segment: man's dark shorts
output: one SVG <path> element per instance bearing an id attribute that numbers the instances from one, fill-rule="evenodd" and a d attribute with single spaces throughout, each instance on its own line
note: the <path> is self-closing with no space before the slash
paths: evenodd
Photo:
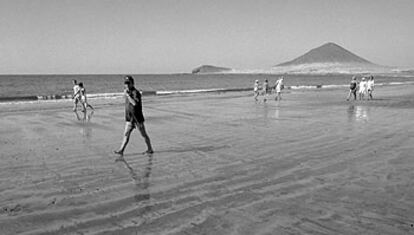
<path id="1" fill-rule="evenodd" d="M 145 120 L 143 115 L 142 112 L 137 112 L 133 113 L 129 112 L 126 112 L 125 116 L 126 122 L 129 122 L 137 124 L 139 123 L 143 123 Z"/>

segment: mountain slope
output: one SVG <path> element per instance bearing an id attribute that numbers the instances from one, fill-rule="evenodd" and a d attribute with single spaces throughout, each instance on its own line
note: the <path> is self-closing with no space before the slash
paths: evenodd
<path id="1" fill-rule="evenodd" d="M 272 67 L 272 72 L 279 73 L 311 73 L 315 74 L 338 73 L 380 73 L 389 72 L 390 67 L 377 65 L 353 53 L 334 43 L 330 42 L 309 51 L 303 55 L 296 58 L 290 61 L 282 63 Z"/>
<path id="2" fill-rule="evenodd" d="M 327 43 L 317 48 L 313 49 L 301 56 L 291 61 L 285 62 L 276 66 L 284 66 L 304 64 L 313 63 L 354 63 L 373 64 L 371 62 L 363 58 L 358 56 L 353 53 L 334 43 Z"/>

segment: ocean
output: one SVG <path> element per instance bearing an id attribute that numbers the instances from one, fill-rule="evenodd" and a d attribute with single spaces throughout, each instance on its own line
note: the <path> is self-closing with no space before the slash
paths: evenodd
<path id="1" fill-rule="evenodd" d="M 0 102 L 9 101 L 65 98 L 69 98 L 72 93 L 72 80 L 75 79 L 79 82 L 83 82 L 89 97 L 102 97 L 118 95 L 123 91 L 123 75 L 0 75 Z M 133 75 L 135 82 L 137 88 L 145 94 L 158 94 L 162 95 L 178 93 L 216 91 L 228 91 L 247 90 L 252 89 L 254 81 L 257 79 L 262 83 L 266 78 L 271 86 L 282 75 L 268 74 L 152 74 L 144 75 L 140 75 Z M 285 78 L 285 86 L 289 89 L 336 88 L 342 88 L 346 90 L 352 75 L 283 75 Z M 388 85 L 410 83 L 414 83 L 414 76 L 375 76 L 375 81 L 376 85 Z"/>

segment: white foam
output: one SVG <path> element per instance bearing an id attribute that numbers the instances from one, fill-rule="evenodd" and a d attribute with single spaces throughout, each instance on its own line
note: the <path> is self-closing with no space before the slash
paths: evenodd
<path id="1" fill-rule="evenodd" d="M 48 103 L 57 103 L 66 102 L 69 100 L 67 99 L 50 99 L 48 100 L 41 100 L 23 101 L 16 101 L 4 102 L 0 102 L 0 105 L 6 105 L 15 104 L 19 105 L 26 104 L 31 104 Z"/>
<path id="2" fill-rule="evenodd" d="M 299 85 L 297 86 L 290 86 L 290 89 L 294 90 L 305 89 L 315 89 L 318 87 L 315 85 L 311 85 L 313 86 L 309 85 L 304 86 L 306 85 Z"/>
<path id="3" fill-rule="evenodd" d="M 345 85 L 343 84 L 341 85 L 322 85 L 322 88 L 340 88 L 347 87 L 350 85 L 346 84 Z"/>
<path id="4" fill-rule="evenodd" d="M 178 94 L 195 93 L 207 92 L 224 91 L 228 90 L 229 89 L 221 88 L 215 88 L 211 89 L 202 89 L 184 90 L 166 91 L 156 91 L 156 95 L 161 95 Z"/>
<path id="5" fill-rule="evenodd" d="M 86 95 L 88 99 L 89 98 L 105 98 L 122 97 L 123 95 L 123 93 L 122 92 L 118 92 L 116 93 L 104 93 L 88 94 Z"/>
<path id="6" fill-rule="evenodd" d="M 414 82 L 391 82 L 387 84 L 391 85 L 403 85 L 414 84 Z"/>

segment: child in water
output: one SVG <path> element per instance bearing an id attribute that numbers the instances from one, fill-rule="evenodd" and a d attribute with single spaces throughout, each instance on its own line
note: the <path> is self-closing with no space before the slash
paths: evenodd
<path id="1" fill-rule="evenodd" d="M 80 84 L 79 82 L 80 94 L 80 100 L 83 106 L 83 108 L 82 112 L 86 112 L 86 108 L 89 107 L 93 110 L 95 109 L 89 104 L 88 105 L 86 94 L 86 89 L 84 87 L 82 81 Z"/>
<path id="2" fill-rule="evenodd" d="M 76 80 L 74 80 L 72 81 L 74 86 L 73 87 L 73 93 L 72 97 L 74 106 L 73 105 L 73 110 L 75 113 L 77 109 L 77 105 L 80 101 L 80 88 Z"/>

